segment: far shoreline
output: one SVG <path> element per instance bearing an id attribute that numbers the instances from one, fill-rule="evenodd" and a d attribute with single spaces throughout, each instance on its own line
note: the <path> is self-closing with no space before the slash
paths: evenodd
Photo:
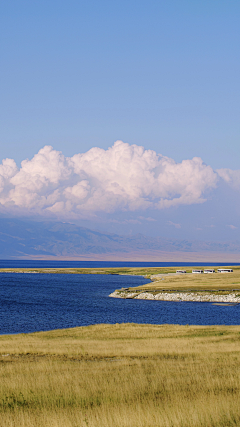
<path id="1" fill-rule="evenodd" d="M 0 268 L 0 273 L 45 274 L 96 274 L 142 276 L 151 281 L 151 283 L 140 286 L 136 288 L 125 288 L 112 292 L 108 297 L 127 299 L 136 299 L 162 301 L 185 302 L 204 302 L 219 303 L 233 305 L 238 305 L 240 302 L 240 265 L 215 265 L 214 269 L 232 267 L 234 272 L 225 274 L 219 273 L 194 275 L 190 274 L 176 274 L 176 270 L 180 266 L 150 267 L 125 267 L 111 268 L 98 267 L 76 268 L 72 267 L 50 268 L 46 267 L 36 268 Z M 180 267 L 190 273 L 195 267 L 199 268 L 199 265 L 190 265 Z M 202 269 L 210 267 L 208 262 L 208 265 L 201 265 Z"/>

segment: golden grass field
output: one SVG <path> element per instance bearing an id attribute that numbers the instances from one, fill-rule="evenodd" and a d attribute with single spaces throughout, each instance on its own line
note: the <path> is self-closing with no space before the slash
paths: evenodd
<path id="1" fill-rule="evenodd" d="M 233 266 L 233 273 L 224 273 L 202 274 L 187 274 L 169 275 L 164 275 L 161 277 L 157 277 L 153 278 L 153 282 L 148 284 L 137 287 L 138 290 L 163 290 L 170 291 L 168 290 L 188 291 L 186 290 L 197 291 L 199 290 L 204 291 L 224 291 L 230 292 L 229 291 L 237 290 L 240 291 L 240 266 Z M 188 268 L 186 269 L 189 273 L 193 270 Z M 216 272 L 219 267 L 215 267 Z M 174 272 L 177 271 L 175 267 Z M 131 289 L 137 289 L 135 288 L 128 288 Z"/>
<path id="2" fill-rule="evenodd" d="M 223 427 L 240 425 L 240 326 L 193 326 L 118 324 L 114 325 L 99 325 L 63 330 L 5 336 L 0 336 L 0 426 L 19 427 L 141 427 Z"/>

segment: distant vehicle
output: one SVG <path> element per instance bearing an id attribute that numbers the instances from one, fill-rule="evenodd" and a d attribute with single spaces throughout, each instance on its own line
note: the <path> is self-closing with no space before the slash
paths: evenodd
<path id="1" fill-rule="evenodd" d="M 218 272 L 221 273 L 228 273 L 233 272 L 233 269 L 218 269 Z"/>
<path id="2" fill-rule="evenodd" d="M 195 274 L 202 274 L 203 272 L 203 270 L 192 270 L 192 273 Z"/>
<path id="3" fill-rule="evenodd" d="M 185 274 L 186 272 L 186 270 L 178 270 L 177 269 L 176 274 Z"/>
<path id="4" fill-rule="evenodd" d="M 204 273 L 215 273 L 215 270 L 213 269 L 206 269 L 205 268 Z"/>

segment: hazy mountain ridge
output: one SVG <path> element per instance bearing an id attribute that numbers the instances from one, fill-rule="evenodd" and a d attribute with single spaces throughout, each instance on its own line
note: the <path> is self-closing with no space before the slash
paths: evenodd
<path id="1" fill-rule="evenodd" d="M 148 237 L 141 234 L 130 236 L 125 236 L 108 233 L 103 233 L 78 226 L 73 224 L 47 221 L 40 222 L 1 218 L 0 221 L 0 258 L 31 256 L 78 256 L 90 254 L 100 254 L 123 253 L 155 251 L 176 252 L 213 252 L 240 253 L 240 242 L 209 242 L 167 239 Z"/>

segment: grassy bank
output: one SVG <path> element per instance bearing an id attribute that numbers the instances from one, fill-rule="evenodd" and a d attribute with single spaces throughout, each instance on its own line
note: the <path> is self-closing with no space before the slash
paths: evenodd
<path id="1" fill-rule="evenodd" d="M 233 266 L 233 273 L 224 273 L 202 274 L 187 274 L 169 275 L 163 274 L 151 276 L 153 283 L 151 283 L 134 288 L 128 288 L 133 289 L 151 291 L 174 291 L 172 290 L 181 291 L 211 291 L 223 293 L 227 293 L 235 290 L 240 291 L 240 266 Z M 217 267 L 215 267 L 215 271 L 217 271 Z"/>
<path id="2" fill-rule="evenodd" d="M 204 426 L 223 427 L 240 425 L 240 411 L 239 407 L 240 391 L 240 326 L 217 326 L 205 327 L 197 326 L 116 324 L 118 325 L 99 325 L 63 330 L 0 337 L 0 412 L 1 426 L 28 427 L 56 426 L 61 427 L 78 427 L 82 426 L 105 427 L 167 427 Z"/>

